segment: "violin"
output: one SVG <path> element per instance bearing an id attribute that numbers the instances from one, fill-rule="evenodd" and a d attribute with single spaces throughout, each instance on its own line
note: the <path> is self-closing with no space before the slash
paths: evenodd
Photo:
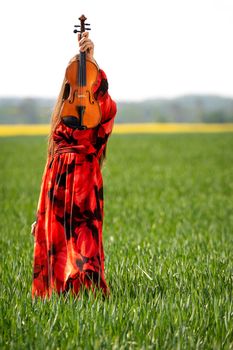
<path id="1" fill-rule="evenodd" d="M 65 74 L 65 84 L 60 115 L 64 122 L 70 123 L 75 128 L 83 130 L 97 126 L 101 120 L 101 109 L 98 101 L 95 97 L 93 90 L 94 85 L 97 83 L 97 78 L 99 71 L 98 65 L 86 57 L 86 52 L 79 51 L 79 56 L 67 66 Z M 87 18 L 83 15 L 79 17 L 80 25 L 74 25 L 75 28 L 80 27 L 80 31 L 76 29 L 72 32 L 76 33 L 80 32 L 82 37 L 82 33 L 87 30 L 91 30 L 88 23 L 85 22 Z"/>

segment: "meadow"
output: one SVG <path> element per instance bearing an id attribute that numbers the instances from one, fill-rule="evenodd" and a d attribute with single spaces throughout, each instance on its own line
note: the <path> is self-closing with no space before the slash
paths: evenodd
<path id="1" fill-rule="evenodd" d="M 111 291 L 110 299 L 102 300 L 100 293 L 96 298 L 90 293 L 82 293 L 79 298 L 53 296 L 51 300 L 31 302 L 33 243 L 30 227 L 34 220 L 46 152 L 46 136 L 17 136 L 0 138 L 1 209 L 0 213 L 1 241 L 1 287 L 0 291 L 1 325 L 0 349 L 7 349 L 167 349 L 233 349 L 233 183 L 233 133 L 220 133 L 134 134 L 113 134 L 108 142 L 107 161 L 103 169 L 104 187 L 104 223 L 103 240 L 105 252 L 105 275 Z"/>

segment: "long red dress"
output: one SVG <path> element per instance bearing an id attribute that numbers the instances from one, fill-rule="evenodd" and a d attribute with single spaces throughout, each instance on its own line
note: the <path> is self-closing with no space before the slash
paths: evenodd
<path id="1" fill-rule="evenodd" d="M 39 199 L 36 214 L 36 224 L 34 234 L 34 252 L 33 263 L 32 296 L 50 297 L 53 291 L 64 294 L 70 289 L 73 294 L 78 294 L 82 285 L 95 291 L 95 287 L 100 287 L 103 292 L 103 296 L 110 295 L 110 289 L 105 279 L 104 272 L 104 253 L 102 235 L 104 197 L 103 192 L 103 181 L 99 161 L 101 155 L 106 145 L 114 124 L 114 120 L 117 110 L 117 106 L 108 93 L 108 83 L 106 73 L 99 68 L 98 83 L 94 89 L 99 102 L 102 113 L 101 123 L 95 128 L 83 130 L 78 130 L 64 124 L 61 119 L 53 134 L 53 139 L 56 145 L 55 156 L 48 156 L 43 175 Z"/>

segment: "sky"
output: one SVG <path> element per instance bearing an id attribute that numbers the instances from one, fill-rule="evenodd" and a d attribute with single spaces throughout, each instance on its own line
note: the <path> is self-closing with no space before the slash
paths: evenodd
<path id="1" fill-rule="evenodd" d="M 0 87 L 0 96 L 41 97 L 57 97 L 69 59 L 79 52 L 77 37 L 73 32 L 73 24 L 80 24 L 78 19 L 83 13 L 91 25 L 90 37 L 95 46 L 94 56 L 100 68 L 104 70 L 108 78 L 109 92 L 114 99 L 120 101 L 139 101 L 149 98 L 171 98 L 187 94 L 215 94 L 233 97 L 233 47 L 232 43 L 233 29 L 233 0 L 121 0 L 114 1 L 104 0 L 61 0 L 7 0 L 0 3 L 0 37 L 1 42 Z"/>

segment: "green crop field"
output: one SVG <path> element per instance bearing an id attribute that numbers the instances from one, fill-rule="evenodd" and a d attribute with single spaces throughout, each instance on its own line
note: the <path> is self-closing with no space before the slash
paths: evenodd
<path id="1" fill-rule="evenodd" d="M 33 243 L 30 227 L 34 219 L 45 162 L 46 136 L 21 136 L 0 138 L 1 209 L 0 214 L 1 236 L 1 286 L 0 293 L 1 319 L 1 349 L 149 349 L 233 349 L 233 151 L 233 133 L 194 134 L 156 134 L 112 135 L 108 145 L 107 161 L 103 169 L 104 187 L 104 222 L 105 276 L 111 290 L 111 297 L 103 301 L 99 293 L 96 298 L 90 293 L 83 293 L 80 298 L 74 298 L 70 293 L 66 298 L 53 295 L 51 300 L 33 302 L 31 298 Z"/>

